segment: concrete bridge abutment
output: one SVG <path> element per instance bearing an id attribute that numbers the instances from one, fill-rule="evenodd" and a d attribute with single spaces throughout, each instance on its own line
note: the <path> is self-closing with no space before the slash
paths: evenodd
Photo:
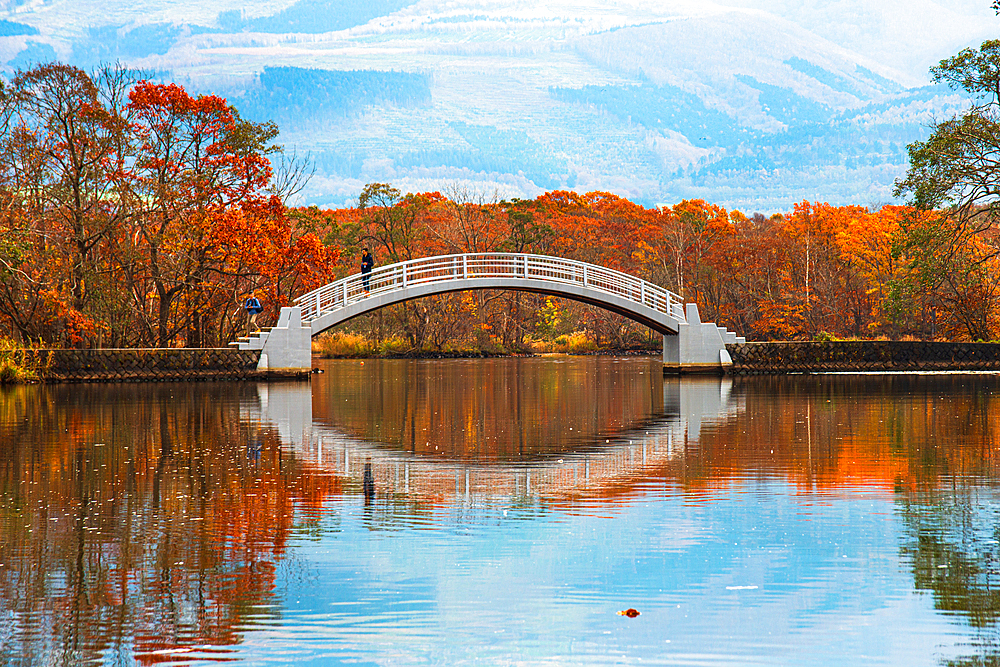
<path id="1" fill-rule="evenodd" d="M 732 365 L 732 360 L 726 348 L 727 343 L 746 342 L 741 338 L 714 323 L 702 323 L 697 304 L 688 302 L 685 306 L 686 322 L 679 323 L 677 334 L 663 334 L 663 365 L 665 374 L 725 374 Z"/>

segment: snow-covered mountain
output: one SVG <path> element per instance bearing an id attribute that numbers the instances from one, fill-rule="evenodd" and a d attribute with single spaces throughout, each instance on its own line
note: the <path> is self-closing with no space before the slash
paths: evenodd
<path id="1" fill-rule="evenodd" d="M 608 190 L 651 205 L 697 196 L 748 212 L 786 209 L 800 199 L 867 204 L 890 200 L 893 180 L 906 171 L 905 144 L 926 135 L 927 122 L 953 114 L 965 101 L 951 90 L 927 86 L 927 67 L 963 48 L 997 35 L 1000 23 L 986 0 L 718 0 L 714 3 L 679 0 L 288 0 L 194 2 L 190 0 L 10 0 L 0 3 L 0 57 L 8 73 L 39 60 L 58 59 L 85 67 L 117 59 L 179 81 L 193 90 L 223 93 L 249 117 L 278 120 L 285 144 L 312 155 L 318 170 L 303 198 L 313 204 L 348 204 L 368 181 L 388 181 L 405 190 L 439 190 L 457 183 L 510 196 L 533 196 L 546 189 Z"/>

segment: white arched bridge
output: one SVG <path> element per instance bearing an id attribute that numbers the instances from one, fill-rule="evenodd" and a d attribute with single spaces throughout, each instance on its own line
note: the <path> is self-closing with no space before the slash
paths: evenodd
<path id="1" fill-rule="evenodd" d="M 696 304 L 684 304 L 680 296 L 661 287 L 627 274 L 600 266 L 558 257 L 515 253 L 470 253 L 419 258 L 377 268 L 368 274 L 356 274 L 333 282 L 296 298 L 296 307 L 283 308 L 275 328 L 238 341 L 240 349 L 262 349 L 261 366 L 271 368 L 306 368 L 310 366 L 309 350 L 311 338 L 330 328 L 359 316 L 397 303 L 432 295 L 465 290 L 492 289 L 525 291 L 561 297 L 601 307 L 646 325 L 664 336 L 664 363 L 681 371 L 720 370 L 729 360 L 724 344 L 741 341 L 734 334 L 712 324 L 701 324 Z"/>

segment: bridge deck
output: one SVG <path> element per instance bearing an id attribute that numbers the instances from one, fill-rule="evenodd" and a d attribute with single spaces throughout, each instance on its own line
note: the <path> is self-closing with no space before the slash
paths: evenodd
<path id="1" fill-rule="evenodd" d="M 313 335 L 362 314 L 399 302 L 434 294 L 473 289 L 511 289 L 555 295 L 600 306 L 640 322 L 662 333 L 677 333 L 679 325 L 686 322 L 683 301 L 680 296 L 661 287 L 619 271 L 569 259 L 529 254 L 499 253 L 472 253 L 421 258 L 381 267 L 368 274 L 356 274 L 331 283 L 295 299 L 302 309 L 302 322 L 310 326 Z"/>

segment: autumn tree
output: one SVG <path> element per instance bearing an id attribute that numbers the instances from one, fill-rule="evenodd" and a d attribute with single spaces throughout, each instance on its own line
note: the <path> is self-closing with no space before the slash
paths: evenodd
<path id="1" fill-rule="evenodd" d="M 427 221 L 435 212 L 434 208 L 443 199 L 438 193 L 422 194 L 408 193 L 404 195 L 397 189 L 386 183 L 371 183 L 366 186 L 359 195 L 354 227 L 345 231 L 348 236 L 354 238 L 358 244 L 371 245 L 378 262 L 387 264 L 404 261 L 427 254 L 428 244 Z M 422 347 L 432 318 L 425 305 L 407 302 L 393 308 L 391 312 L 411 345 L 417 348 Z"/>
<path id="2" fill-rule="evenodd" d="M 118 222 L 122 210 L 112 195 L 113 181 L 107 177 L 107 169 L 113 166 L 119 144 L 113 139 L 118 127 L 100 101 L 97 87 L 86 73 L 75 67 L 53 64 L 39 66 L 14 78 L 16 117 L 19 139 L 31 142 L 30 151 L 39 162 L 24 171 L 43 177 L 38 187 L 39 207 L 54 220 L 56 233 L 66 234 L 67 247 L 72 249 L 71 272 L 72 307 L 81 312 L 86 304 L 89 278 L 93 275 L 92 251 Z"/>
<path id="3" fill-rule="evenodd" d="M 420 249 L 426 241 L 425 217 L 431 204 L 440 199 L 440 196 L 428 195 L 404 194 L 387 183 L 370 183 L 359 194 L 357 208 L 361 214 L 358 241 L 373 243 L 388 260 L 381 263 L 392 263 L 411 259 L 419 255 Z"/>
<path id="4" fill-rule="evenodd" d="M 97 72 L 97 81 L 78 68 L 52 62 L 18 73 L 0 92 L 0 182 L 3 235 L 18 239 L 34 251 L 21 256 L 22 265 L 0 285 L 0 309 L 21 336 L 55 339 L 59 330 L 73 342 L 80 342 L 82 333 L 95 328 L 92 318 L 95 305 L 110 303 L 117 288 L 104 263 L 105 245 L 119 227 L 125 212 L 112 175 L 124 158 L 126 146 L 118 103 L 135 79 L 133 71 L 118 67 L 106 67 Z"/>
<path id="5" fill-rule="evenodd" d="M 1000 206 L 997 201 L 1000 190 L 1000 40 L 990 40 L 983 43 L 980 49 L 969 48 L 931 68 L 932 81 L 946 83 L 952 88 L 965 90 L 972 97 L 973 103 L 964 113 L 933 125 L 931 135 L 927 140 L 914 142 L 907 147 L 911 164 L 907 176 L 896 184 L 897 194 L 910 194 L 918 208 L 931 209 L 952 206 L 964 225 L 974 224 L 973 230 L 992 222 Z"/>
<path id="6" fill-rule="evenodd" d="M 91 73 L 55 62 L 22 72 L 0 88 L 0 316 L 18 338 L 81 345 L 106 343 L 114 345 L 224 345 L 236 328 L 232 319 L 242 292 L 261 288 L 272 310 L 329 279 L 337 249 L 325 247 L 307 230 L 294 228 L 281 198 L 297 191 L 307 174 L 299 162 L 289 159 L 276 180 L 268 157 L 280 150 L 272 142 L 278 131 L 273 124 L 245 122 L 234 108 L 217 96 L 190 97 L 180 86 L 143 81 L 135 71 L 108 66 Z"/>
<path id="7" fill-rule="evenodd" d="M 929 139 L 908 145 L 910 167 L 905 178 L 896 183 L 896 196 L 908 194 L 917 209 L 942 212 L 935 225 L 919 225 L 910 248 L 919 255 L 917 260 L 924 282 L 934 289 L 943 288 L 944 298 L 950 302 L 967 335 L 973 339 L 990 339 L 994 333 L 999 286 L 995 267 L 998 250 L 995 231 L 1000 205 L 1000 47 L 1000 40 L 988 40 L 979 49 L 967 48 L 931 68 L 932 79 L 968 93 L 973 102 L 965 112 L 934 124 Z"/>
<path id="8" fill-rule="evenodd" d="M 181 296 L 195 299 L 187 307 L 189 315 L 200 312 L 199 293 L 217 266 L 210 240 L 215 226 L 231 222 L 230 209 L 240 208 L 255 215 L 268 206 L 263 192 L 272 173 L 266 156 L 277 131 L 272 123 L 258 124 L 245 121 L 221 98 L 212 95 L 192 97 L 175 84 L 163 85 L 143 81 L 129 93 L 129 108 L 134 115 L 131 128 L 137 142 L 137 155 L 122 173 L 123 189 L 132 213 L 132 234 L 141 250 L 131 272 L 134 282 L 131 295 L 139 312 L 148 314 L 150 332 L 155 329 L 157 345 L 166 346 L 187 323 L 171 322 L 171 315 Z M 149 300 L 156 304 L 149 310 Z"/>
<path id="9" fill-rule="evenodd" d="M 444 198 L 436 208 L 436 214 L 428 217 L 427 228 L 432 250 L 444 253 L 508 252 L 521 253 L 542 251 L 546 242 L 551 238 L 551 229 L 536 221 L 533 202 L 522 200 L 502 201 L 498 192 L 481 191 L 468 187 L 454 185 L 445 189 Z M 440 322 L 451 322 L 456 332 L 462 322 L 470 323 L 464 312 L 471 308 L 473 315 L 472 328 L 481 347 L 486 347 L 490 336 L 496 335 L 505 349 L 523 350 L 523 337 L 530 332 L 534 311 L 539 302 L 538 296 L 515 291 L 479 290 L 473 292 L 437 297 L 436 319 Z M 439 341 L 443 332 L 434 331 L 434 338 Z M 458 309 L 464 303 L 468 308 Z"/>

